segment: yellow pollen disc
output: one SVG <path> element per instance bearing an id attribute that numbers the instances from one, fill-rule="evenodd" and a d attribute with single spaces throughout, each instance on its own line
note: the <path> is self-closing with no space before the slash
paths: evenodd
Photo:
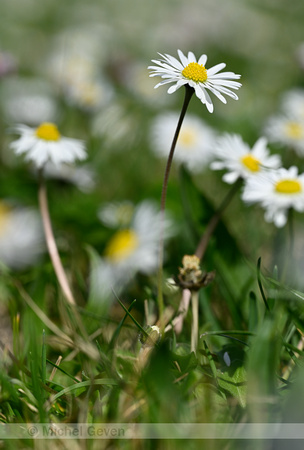
<path id="1" fill-rule="evenodd" d="M 246 168 L 253 172 L 256 172 L 260 170 L 260 161 L 250 154 L 247 154 L 241 158 L 242 163 L 246 166 Z"/>
<path id="2" fill-rule="evenodd" d="M 56 125 L 52 123 L 48 123 L 47 122 L 43 123 L 37 128 L 35 133 L 38 138 L 48 141 L 57 141 L 59 140 L 61 136 Z"/>
<path id="3" fill-rule="evenodd" d="M 194 81 L 198 83 L 199 82 L 205 82 L 207 79 L 207 72 L 206 67 L 202 65 L 195 62 L 191 62 L 186 66 L 182 72 L 182 75 L 186 78 Z"/>
<path id="4" fill-rule="evenodd" d="M 105 250 L 105 254 L 108 258 L 114 262 L 119 262 L 125 259 L 132 254 L 137 247 L 139 242 L 136 233 L 132 230 L 126 229 L 117 232 L 111 239 L 108 244 Z"/>
<path id="5" fill-rule="evenodd" d="M 302 125 L 296 122 L 290 122 L 286 124 L 286 132 L 287 136 L 295 139 L 299 139 L 303 137 L 304 133 L 304 130 Z"/>
<path id="6" fill-rule="evenodd" d="M 302 191 L 302 187 L 300 183 L 296 180 L 291 180 L 285 179 L 287 180 L 282 180 L 276 183 L 275 188 L 276 192 L 284 194 L 294 194 L 298 193 Z"/>
<path id="7" fill-rule="evenodd" d="M 194 130 L 190 128 L 185 128 L 181 130 L 179 137 L 179 142 L 186 147 L 190 147 L 194 145 L 196 141 L 196 134 Z"/>

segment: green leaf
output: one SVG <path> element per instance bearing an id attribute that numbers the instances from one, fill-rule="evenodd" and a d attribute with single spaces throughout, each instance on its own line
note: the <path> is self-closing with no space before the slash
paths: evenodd
<path id="1" fill-rule="evenodd" d="M 241 406 L 245 408 L 246 404 L 247 388 L 246 372 L 243 366 L 239 366 L 232 374 L 228 371 L 222 372 L 218 370 L 217 373 L 218 373 L 217 377 L 219 386 L 227 392 L 236 398 Z"/>

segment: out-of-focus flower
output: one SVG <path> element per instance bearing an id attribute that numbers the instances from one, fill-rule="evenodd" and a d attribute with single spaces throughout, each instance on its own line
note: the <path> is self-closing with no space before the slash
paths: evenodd
<path id="1" fill-rule="evenodd" d="M 113 90 L 109 83 L 104 81 L 100 78 L 96 79 L 91 79 L 87 79 L 79 80 L 80 81 L 75 80 L 68 85 L 67 85 L 65 89 L 67 100 L 70 104 L 77 106 L 84 110 L 91 111 L 95 111 L 105 105 L 108 104 L 113 94 Z"/>
<path id="2" fill-rule="evenodd" d="M 15 58 L 11 53 L 3 51 L 0 51 L 0 78 L 2 78 L 13 73 L 17 70 L 17 62 Z"/>
<path id="3" fill-rule="evenodd" d="M 286 91 L 282 96 L 281 101 L 281 110 L 287 114 L 297 118 L 304 121 L 304 89 L 297 88 Z"/>
<path id="4" fill-rule="evenodd" d="M 38 212 L 30 208 L 12 207 L 6 201 L 0 201 L 0 261 L 10 268 L 15 269 L 22 269 L 28 266 L 35 264 L 45 249 L 44 242 L 44 238 L 41 221 Z"/>
<path id="5" fill-rule="evenodd" d="M 209 163 L 212 158 L 212 150 L 214 146 L 215 134 L 213 130 L 198 117 L 189 114 L 185 117 L 178 139 L 175 151 L 174 161 L 185 164 L 190 171 L 197 172 L 204 169 Z M 151 137 L 150 141 L 152 150 L 159 156 L 167 158 L 170 150 L 170 146 L 172 141 L 178 120 L 178 115 L 175 113 L 164 113 L 155 118 L 151 128 Z"/>
<path id="6" fill-rule="evenodd" d="M 236 134 L 226 134 L 219 138 L 214 149 L 214 157 L 216 160 L 211 163 L 211 169 L 218 170 L 227 169 L 228 173 L 224 174 L 223 179 L 226 182 L 230 184 L 234 183 L 238 178 L 243 178 L 245 179 L 251 176 L 255 176 L 265 169 L 275 169 L 281 166 L 281 159 L 279 155 L 270 155 L 269 151 L 267 148 L 267 141 L 263 136 L 258 140 L 251 149 L 248 144 L 243 141 L 242 137 Z"/>
<path id="7" fill-rule="evenodd" d="M 97 258 L 93 265 L 91 273 L 91 293 L 93 298 L 108 300 L 113 288 L 117 292 L 121 290 L 137 272 L 147 274 L 151 274 L 156 270 L 159 260 L 159 242 L 161 230 L 161 214 L 153 203 L 149 201 L 143 201 L 134 210 L 133 216 L 129 225 L 116 231 L 105 247 L 104 256 Z M 166 238 L 173 232 L 171 220 L 165 219 L 164 226 L 164 232 Z"/>
<path id="8" fill-rule="evenodd" d="M 17 155 L 21 154 L 25 154 L 25 159 L 34 163 L 39 168 L 43 167 L 46 162 L 50 161 L 59 166 L 62 163 L 72 163 L 76 160 L 82 160 L 86 158 L 86 153 L 84 143 L 77 139 L 62 137 L 56 125 L 52 123 L 43 123 L 38 127 L 33 129 L 25 125 L 20 125 L 16 127 L 16 132 L 20 134 L 20 138 L 10 144 L 11 147 Z"/>
<path id="9" fill-rule="evenodd" d="M 265 126 L 264 131 L 265 135 L 269 138 L 269 142 L 277 143 L 277 144 L 286 146 L 294 150 L 300 157 L 304 157 L 304 117 L 299 117 L 296 113 L 292 113 L 274 116 L 269 118 Z"/>
<path id="10" fill-rule="evenodd" d="M 108 107 L 96 114 L 92 121 L 92 134 L 103 139 L 103 147 L 119 152 L 127 148 L 131 148 L 136 143 L 139 138 L 141 130 L 140 130 L 138 118 L 128 109 L 128 105 L 116 102 L 112 102 Z"/>
<path id="11" fill-rule="evenodd" d="M 146 64 L 140 62 L 128 62 L 126 63 L 123 71 L 121 72 L 120 81 L 128 90 L 142 102 L 152 107 L 158 108 L 166 103 L 168 105 L 168 100 L 159 89 L 156 93 L 153 89 L 155 82 L 149 77 L 147 77 L 147 71 Z"/>
<path id="12" fill-rule="evenodd" d="M 57 179 L 73 184 L 81 191 L 85 193 L 91 192 L 95 187 L 96 183 L 95 178 L 95 174 L 92 169 L 87 165 L 81 166 L 77 166 L 66 164 L 56 165 L 50 161 L 45 164 L 44 169 L 44 176 L 47 178 Z"/>
<path id="13" fill-rule="evenodd" d="M 246 181 L 242 197 L 244 201 L 250 204 L 254 203 L 258 203 L 266 210 L 265 215 L 266 222 L 273 222 L 278 227 L 283 227 L 287 221 L 288 210 L 292 208 L 299 212 L 304 212 L 304 174 L 298 175 L 298 168 L 293 166 L 288 169 L 282 168 L 270 171 L 266 171 L 255 177 L 249 177 Z"/>
<path id="14" fill-rule="evenodd" d="M 94 111 L 106 105 L 111 100 L 114 91 L 111 85 L 105 78 L 104 74 L 101 69 L 101 57 L 102 51 L 100 43 L 102 41 L 106 31 L 103 27 L 92 26 L 91 29 L 83 26 L 83 30 L 66 30 L 62 35 L 58 36 L 54 45 L 55 49 L 46 64 L 48 71 L 47 75 L 56 83 L 66 99 L 68 103 L 81 109 L 88 111 Z"/>
<path id="15" fill-rule="evenodd" d="M 2 87 L 3 109 L 4 114 L 9 121 L 17 123 L 24 123 L 31 126 L 36 126 L 43 122 L 53 121 L 57 114 L 57 104 L 51 89 L 49 85 L 39 79 L 33 78 L 27 78 L 29 79 L 13 77 L 3 81 Z"/>
<path id="16" fill-rule="evenodd" d="M 240 75 L 230 72 L 225 72 L 219 73 L 222 69 L 226 67 L 225 63 L 218 64 L 209 69 L 206 69 L 207 56 L 204 54 L 197 60 L 193 52 L 188 52 L 188 56 L 185 56 L 181 50 L 178 50 L 180 61 L 173 57 L 167 54 L 158 54 L 163 58 L 160 60 L 151 60 L 158 66 L 148 66 L 151 71 L 150 77 L 159 76 L 164 79 L 154 87 L 156 88 L 169 83 L 176 83 L 168 89 L 168 93 L 171 94 L 184 85 L 188 85 L 195 90 L 196 95 L 212 114 L 214 108 L 213 103 L 209 95 L 208 90 L 214 94 L 222 103 L 228 103 L 224 95 L 226 95 L 236 100 L 239 98 L 231 89 L 237 90 L 241 87 L 241 83 L 232 80 L 240 79 Z"/>
<path id="17" fill-rule="evenodd" d="M 134 204 L 130 201 L 124 201 L 120 202 L 115 202 L 106 204 L 99 209 L 98 213 L 98 217 L 102 223 L 108 227 L 112 228 L 116 228 L 127 227 L 130 225 L 134 212 L 135 208 Z"/>

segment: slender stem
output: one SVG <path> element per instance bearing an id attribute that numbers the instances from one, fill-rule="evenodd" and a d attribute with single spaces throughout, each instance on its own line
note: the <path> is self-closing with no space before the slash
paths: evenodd
<path id="1" fill-rule="evenodd" d="M 284 260 L 282 274 L 281 278 L 281 282 L 285 282 L 286 278 L 286 277 L 292 275 L 289 273 L 290 263 L 293 259 L 294 247 L 294 217 L 293 210 L 291 207 L 288 212 L 288 220 L 287 225 L 288 231 L 287 229 L 288 235 L 288 243 L 285 248 L 287 247 L 287 251 L 284 251 L 284 255 L 283 258 Z"/>
<path id="2" fill-rule="evenodd" d="M 65 296 L 68 302 L 72 305 L 76 305 L 76 303 L 68 282 L 67 277 L 61 262 L 57 247 L 54 236 L 51 222 L 49 213 L 47 197 L 46 191 L 46 187 L 43 175 L 43 169 L 41 169 L 39 175 L 39 191 L 38 195 L 39 199 L 39 203 L 43 224 L 48 251 L 56 274 L 58 281 Z"/>
<path id="3" fill-rule="evenodd" d="M 238 179 L 236 183 L 232 187 L 224 199 L 215 213 L 211 218 L 209 222 L 206 227 L 204 234 L 202 236 L 195 252 L 195 255 L 199 257 L 202 261 L 210 239 L 221 217 L 221 215 L 225 209 L 229 204 L 242 183 L 242 179 Z M 183 289 L 182 299 L 179 306 L 179 310 L 182 309 L 186 299 L 189 299 L 186 303 L 187 307 L 185 313 L 179 315 L 174 323 L 174 329 L 177 334 L 181 333 L 183 326 L 183 320 L 187 312 L 189 303 L 190 293 L 189 289 Z"/>
<path id="4" fill-rule="evenodd" d="M 164 211 L 165 209 L 167 189 L 168 185 L 168 181 L 172 163 L 174 153 L 179 134 L 188 106 L 194 92 L 193 88 L 192 88 L 187 85 L 185 87 L 185 94 L 184 101 L 180 115 L 176 130 L 174 135 L 169 154 L 166 166 L 163 183 L 161 198 L 161 210 Z"/>
<path id="5" fill-rule="evenodd" d="M 185 94 L 184 101 L 180 115 L 171 146 L 166 166 L 163 183 L 161 197 L 161 223 L 159 251 L 159 258 L 158 281 L 158 292 L 159 314 L 161 329 L 162 331 L 164 327 L 163 320 L 163 310 L 164 308 L 163 301 L 162 285 L 163 271 L 164 231 L 165 211 L 166 199 L 168 184 L 169 177 L 174 154 L 175 149 L 179 134 L 189 103 L 194 92 L 194 89 L 187 85 L 185 87 Z"/>
<path id="6" fill-rule="evenodd" d="M 199 243 L 196 249 L 195 254 L 197 256 L 202 260 L 204 256 L 206 250 L 210 239 L 220 219 L 223 212 L 230 203 L 234 196 L 238 190 L 241 184 L 242 180 L 240 177 L 232 187 L 224 199 L 215 213 L 211 218 L 209 222 L 206 227 L 204 234 L 203 234 Z"/>
<path id="7" fill-rule="evenodd" d="M 191 299 L 192 307 L 192 318 L 191 339 L 191 352 L 193 351 L 195 354 L 197 350 L 198 340 L 199 319 L 199 317 L 198 319 L 199 306 L 199 292 L 197 291 L 192 291 Z"/>

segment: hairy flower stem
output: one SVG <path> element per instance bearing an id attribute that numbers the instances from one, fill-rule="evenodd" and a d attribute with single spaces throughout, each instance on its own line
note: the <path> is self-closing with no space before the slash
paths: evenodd
<path id="1" fill-rule="evenodd" d="M 163 318 L 163 312 L 164 308 L 163 299 L 162 285 L 163 273 L 163 263 L 164 241 L 164 233 L 165 211 L 166 199 L 168 184 L 169 177 L 174 154 L 175 149 L 178 138 L 180 131 L 189 103 L 194 92 L 194 89 L 187 85 L 185 87 L 185 94 L 184 101 L 176 129 L 171 146 L 166 166 L 162 188 L 161 199 L 161 223 L 159 251 L 159 257 L 158 280 L 158 295 L 159 313 L 160 327 L 162 331 L 164 327 Z"/>
<path id="2" fill-rule="evenodd" d="M 47 247 L 52 263 L 53 267 L 59 283 L 64 294 L 68 302 L 72 305 L 76 305 L 76 303 L 68 282 L 66 274 L 62 265 L 58 251 L 53 232 L 49 211 L 47 198 L 46 187 L 43 175 L 43 169 L 41 169 L 39 175 L 39 203 L 43 224 Z"/>
<path id="3" fill-rule="evenodd" d="M 220 219 L 223 212 L 227 207 L 230 203 L 234 196 L 241 186 L 242 180 L 240 177 L 234 184 L 226 196 L 223 200 L 219 207 L 209 221 L 198 245 L 196 249 L 195 254 L 197 256 L 202 260 L 204 256 L 206 250 L 210 239 Z"/>
<path id="4" fill-rule="evenodd" d="M 71 290 L 66 274 L 61 262 L 54 236 L 49 211 L 47 197 L 46 187 L 42 169 L 39 170 L 39 189 L 38 196 L 44 231 L 48 250 L 55 273 L 60 286 L 67 301 L 71 307 L 79 329 L 84 337 L 87 339 L 88 337 L 76 307 L 76 302 Z"/>
<path id="5" fill-rule="evenodd" d="M 192 311 L 192 318 L 191 339 L 191 352 L 193 352 L 196 354 L 198 342 L 199 320 L 199 291 L 192 291 L 191 295 Z"/>

